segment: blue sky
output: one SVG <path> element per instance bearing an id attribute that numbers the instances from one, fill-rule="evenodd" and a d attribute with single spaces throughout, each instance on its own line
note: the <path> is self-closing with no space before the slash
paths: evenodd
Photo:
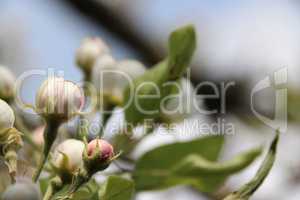
<path id="1" fill-rule="evenodd" d="M 188 23 L 195 23 L 199 37 L 198 51 L 195 57 L 202 64 L 200 73 L 204 71 L 208 75 L 222 77 L 234 74 L 238 76 L 247 75 L 254 75 L 264 67 L 269 68 L 285 65 L 297 65 L 298 59 L 299 45 L 299 7 L 294 6 L 295 1 L 273 0 L 245 0 L 241 1 L 227 0 L 187 0 L 183 1 L 165 0 L 153 0 L 149 1 L 131 0 L 136 2 L 127 7 L 130 19 L 136 24 L 142 34 L 145 34 L 159 45 L 164 44 L 168 35 L 176 26 Z M 81 74 L 74 64 L 74 53 L 83 38 L 89 36 L 101 36 L 111 46 L 113 55 L 118 59 L 127 58 L 137 58 L 138 54 L 121 41 L 113 37 L 100 26 L 94 24 L 71 8 L 65 6 L 60 1 L 40 0 L 9 0 L 0 2 L 0 23 L 4 21 L 11 22 L 15 28 L 21 28 L 24 39 L 24 56 L 20 55 L 20 62 L 11 66 L 15 72 L 19 74 L 28 69 L 53 67 L 66 72 L 65 78 L 75 81 L 81 80 Z M 34 97 L 35 87 L 25 94 L 29 97 Z M 38 83 L 34 82 L 30 86 L 37 87 Z M 12 45 L 18 40 L 11 38 Z M 235 66 L 237 62 L 241 66 Z"/>

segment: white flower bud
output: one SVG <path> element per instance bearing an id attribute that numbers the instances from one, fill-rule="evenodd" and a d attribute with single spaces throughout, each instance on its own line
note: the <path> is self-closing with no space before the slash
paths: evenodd
<path id="1" fill-rule="evenodd" d="M 93 82 L 99 92 L 111 97 L 119 102 L 123 101 L 123 91 L 127 85 L 133 81 L 137 77 L 145 73 L 146 69 L 144 65 L 137 61 L 133 60 L 125 60 L 117 63 L 108 58 L 109 57 L 104 58 L 100 57 L 97 62 L 94 68 L 93 75 Z"/>
<path id="2" fill-rule="evenodd" d="M 141 75 L 145 73 L 146 69 L 146 67 L 140 62 L 135 60 L 131 60 L 127 59 L 129 60 L 124 60 L 119 62 L 117 67 L 122 71 L 126 73 L 132 78 L 136 78 Z"/>
<path id="3" fill-rule="evenodd" d="M 84 103 L 84 97 L 83 93 L 79 87 L 72 82 L 66 81 L 62 78 L 53 77 L 46 80 L 41 86 L 37 94 L 36 99 L 36 106 L 37 110 L 43 117 L 47 119 L 62 120 L 68 120 L 79 112 L 82 107 Z"/>
<path id="4" fill-rule="evenodd" d="M 1 112 L 0 119 L 0 133 L 5 131 L 13 127 L 15 120 L 15 116 L 13 111 L 11 107 L 4 101 L 0 99 L 0 114 Z"/>
<path id="5" fill-rule="evenodd" d="M 84 72 L 89 73 L 92 71 L 92 68 L 97 58 L 105 54 L 109 53 L 109 48 L 103 40 L 99 38 L 95 37 L 91 38 L 87 38 L 82 41 L 81 45 L 78 49 L 76 53 L 76 61 L 78 65 Z"/>
<path id="6" fill-rule="evenodd" d="M 8 100 L 13 98 L 14 96 L 14 89 L 15 77 L 12 73 L 12 72 L 7 69 L 6 67 L 0 66 L 0 98 L 3 99 Z"/>
<path id="7" fill-rule="evenodd" d="M 114 89 L 114 85 L 118 78 L 118 74 L 116 72 L 115 74 L 117 64 L 113 57 L 107 54 L 98 58 L 93 69 L 93 75 L 92 79 L 98 91 L 100 90 L 103 94 L 109 95 L 112 91 Z"/>
<path id="8" fill-rule="evenodd" d="M 75 172 L 82 166 L 83 162 L 83 153 L 85 145 L 82 141 L 73 139 L 68 139 L 58 145 L 55 151 L 53 159 L 53 163 L 55 167 L 56 168 L 65 172 L 73 173 Z"/>
<path id="9" fill-rule="evenodd" d="M 118 81 L 116 81 L 115 85 L 114 96 L 115 96 L 120 99 L 123 100 L 123 92 L 125 88 L 126 88 L 128 84 L 132 83 L 133 80 L 142 75 L 146 72 L 146 68 L 143 64 L 138 61 L 134 60 L 124 60 L 120 62 L 119 62 L 117 66 L 118 69 L 123 73 Z M 124 77 L 124 74 L 127 75 L 127 78 Z M 131 80 L 126 80 L 129 79 Z"/>

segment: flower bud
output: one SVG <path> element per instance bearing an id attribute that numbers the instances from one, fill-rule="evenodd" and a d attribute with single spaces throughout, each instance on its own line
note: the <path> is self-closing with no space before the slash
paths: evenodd
<path id="1" fill-rule="evenodd" d="M 68 139 L 61 143 L 56 149 L 54 154 L 53 161 L 52 163 L 57 170 L 64 173 L 74 174 L 82 165 L 83 161 L 83 153 L 85 145 L 82 141 L 73 139 Z"/>
<path id="2" fill-rule="evenodd" d="M 0 119 L 0 133 L 4 132 L 13 127 L 15 120 L 15 116 L 13 111 L 11 107 L 4 101 L 0 99 L 0 114 L 1 112 Z"/>
<path id="3" fill-rule="evenodd" d="M 95 37 L 91 38 L 87 38 L 82 41 L 81 45 L 78 49 L 76 55 L 76 61 L 78 65 L 85 73 L 90 74 L 92 70 L 92 68 L 97 58 L 105 54 L 109 53 L 109 48 L 103 40 L 99 38 Z"/>
<path id="4" fill-rule="evenodd" d="M 5 100 L 9 100 L 13 98 L 14 96 L 14 89 L 15 77 L 12 73 L 11 71 L 10 71 L 6 68 L 2 66 L 0 66 L 0 78 L 1 76 L 0 83 L 0 98 Z"/>
<path id="5" fill-rule="evenodd" d="M 115 87 L 115 82 L 117 81 L 118 77 L 118 73 L 115 73 L 117 64 L 113 57 L 107 54 L 102 56 L 98 58 L 94 66 L 93 71 L 93 75 L 92 80 L 98 91 L 103 94 L 107 96 L 110 96 L 113 91 Z"/>
<path id="6" fill-rule="evenodd" d="M 97 62 L 93 70 L 93 78 L 92 80 L 98 91 L 100 93 L 104 94 L 104 96 L 108 96 L 113 102 L 117 104 L 123 101 L 123 91 L 127 85 L 133 81 L 134 79 L 143 74 L 146 70 L 145 66 L 139 62 L 134 60 L 125 60 L 117 63 L 108 58 L 105 59 L 100 57 Z"/>
<path id="7" fill-rule="evenodd" d="M 129 75 L 130 77 L 134 79 L 141 75 L 145 73 L 146 69 L 146 67 L 140 62 L 136 60 L 132 60 L 128 59 L 129 60 L 124 60 L 119 62 L 117 67 L 122 71 Z"/>
<path id="8" fill-rule="evenodd" d="M 15 184 L 8 187 L 2 195 L 2 200 L 40 200 L 41 198 L 40 192 L 37 187 L 37 186 L 28 180 L 20 182 L 18 182 Z"/>
<path id="9" fill-rule="evenodd" d="M 63 78 L 53 77 L 46 80 L 41 86 L 37 94 L 36 99 L 36 106 L 37 110 L 45 119 L 50 120 L 65 121 L 71 118 L 77 114 L 81 109 L 84 103 L 84 96 L 81 90 L 77 85 L 69 81 L 65 81 Z"/>
<path id="10" fill-rule="evenodd" d="M 117 68 L 123 73 L 123 77 L 119 78 L 119 79 L 115 84 L 116 89 L 114 92 L 114 96 L 122 100 L 123 102 L 123 94 L 124 90 L 127 86 L 129 84 L 133 82 L 133 80 L 144 74 L 146 72 L 146 68 L 143 64 L 138 61 L 134 60 L 123 60 L 118 63 Z"/>
<path id="11" fill-rule="evenodd" d="M 90 175 L 99 171 L 106 169 L 115 158 L 114 153 L 113 146 L 104 140 L 100 139 L 93 139 L 87 146 L 85 150 L 84 157 L 84 164 L 85 168 Z"/>
<path id="12" fill-rule="evenodd" d="M 99 158 L 98 158 L 100 162 L 105 162 L 109 161 L 113 158 L 114 154 L 113 146 L 106 141 L 101 139 L 93 139 L 88 145 L 87 149 L 87 153 L 89 157 L 97 154 L 98 152 L 99 154 Z M 96 151 L 100 150 L 99 151 L 99 152 Z"/>

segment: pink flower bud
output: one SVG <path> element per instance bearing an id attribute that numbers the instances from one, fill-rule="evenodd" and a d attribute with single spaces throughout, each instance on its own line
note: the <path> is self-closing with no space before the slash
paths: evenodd
<path id="1" fill-rule="evenodd" d="M 67 120 L 77 114 L 81 109 L 84 103 L 84 97 L 83 93 L 79 87 L 75 84 L 69 81 L 66 81 L 62 78 L 53 77 L 46 80 L 41 86 L 37 94 L 36 100 L 36 104 L 37 110 L 44 118 L 48 119 L 63 120 Z"/>
<path id="2" fill-rule="evenodd" d="M 78 65 L 84 72 L 91 73 L 92 68 L 97 58 L 105 54 L 109 53 L 109 48 L 102 39 L 95 37 L 91 38 L 88 38 L 84 39 L 77 51 L 76 56 L 76 61 Z"/>
<path id="3" fill-rule="evenodd" d="M 12 73 L 12 72 L 7 69 L 7 68 L 0 66 L 0 78 L 1 76 L 0 83 L 0 98 L 3 99 L 8 100 L 13 98 L 14 96 L 14 89 L 15 77 Z"/>
<path id="4" fill-rule="evenodd" d="M 100 159 L 101 162 L 105 162 L 109 161 L 113 158 L 114 154 L 113 146 L 106 141 L 101 139 L 94 139 L 88 144 L 87 151 L 88 156 L 92 156 L 96 154 L 97 153 L 97 149 L 99 149 Z"/>

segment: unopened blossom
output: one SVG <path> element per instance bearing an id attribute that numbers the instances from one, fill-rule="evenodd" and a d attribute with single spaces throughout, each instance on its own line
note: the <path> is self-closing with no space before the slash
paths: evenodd
<path id="1" fill-rule="evenodd" d="M 99 93 L 101 93 L 109 97 L 117 102 L 123 102 L 123 91 L 128 84 L 132 84 L 133 80 L 138 77 L 145 73 L 146 67 L 141 63 L 137 61 L 133 60 L 125 60 L 118 62 L 105 62 L 101 59 L 105 58 L 99 58 L 93 70 L 93 78 L 92 80 Z M 105 60 L 109 60 L 106 57 Z"/>
<path id="2" fill-rule="evenodd" d="M 56 168 L 65 172 L 69 172 L 70 174 L 74 173 L 82 166 L 83 160 L 83 153 L 85 145 L 82 141 L 74 139 L 68 139 L 58 145 L 55 151 L 53 159 L 53 163 L 55 167 Z"/>
<path id="3" fill-rule="evenodd" d="M 15 118 L 14 112 L 13 111 L 11 107 L 4 101 L 0 99 L 0 132 L 1 133 L 5 131 L 6 131 L 14 126 Z"/>
<path id="4" fill-rule="evenodd" d="M 109 53 L 109 48 L 105 42 L 100 38 L 96 37 L 90 37 L 92 38 L 87 38 L 82 41 L 81 46 L 77 49 L 76 56 L 76 60 L 77 64 L 84 72 L 88 74 L 91 73 L 93 65 L 97 59 L 98 58 L 104 55 Z"/>
<path id="5" fill-rule="evenodd" d="M 70 81 L 67 81 L 62 78 L 53 77 L 46 80 L 41 86 L 37 94 L 36 99 L 36 106 L 37 110 L 43 117 L 47 119 L 62 120 L 67 120 L 77 114 L 81 109 L 84 103 L 84 97 L 83 93 L 79 87 L 74 83 Z"/>
<path id="6" fill-rule="evenodd" d="M 91 157 L 95 155 L 97 155 L 100 157 L 96 158 L 99 162 L 100 163 L 104 163 L 108 162 L 113 158 L 114 154 L 114 150 L 112 145 L 106 141 L 102 139 L 94 139 L 88 144 L 87 149 L 87 153 L 89 157 Z"/>

